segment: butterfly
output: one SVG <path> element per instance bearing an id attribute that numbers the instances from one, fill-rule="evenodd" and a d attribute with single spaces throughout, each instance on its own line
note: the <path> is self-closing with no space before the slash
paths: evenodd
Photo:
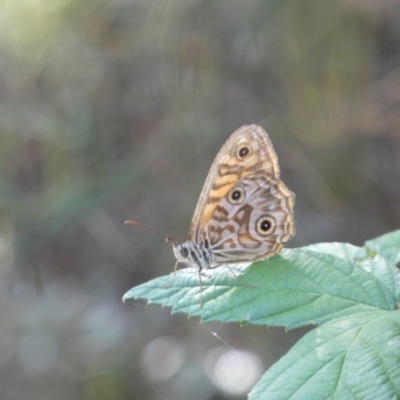
<path id="1" fill-rule="evenodd" d="M 248 125 L 237 129 L 227 140 L 217 155 L 211 167 L 200 195 L 190 226 L 188 240 L 183 243 L 173 243 L 173 250 L 178 263 L 201 271 L 215 268 L 224 265 L 252 262 L 274 256 L 281 251 L 285 243 L 295 235 L 294 208 L 295 196 L 280 179 L 278 159 L 268 135 L 262 127 L 257 125 Z"/>
<path id="2" fill-rule="evenodd" d="M 276 255 L 281 251 L 285 243 L 295 235 L 294 208 L 295 196 L 280 179 L 278 159 L 268 135 L 262 127 L 257 125 L 246 125 L 236 130 L 227 140 L 217 155 L 211 167 L 200 195 L 190 226 L 188 240 L 182 243 L 167 236 L 173 243 L 173 251 L 177 260 L 175 271 L 179 263 L 198 271 L 201 286 L 201 275 L 202 271 L 216 268 L 223 265 L 249 263 Z M 129 223 L 151 229 L 134 221 L 126 221 Z"/>

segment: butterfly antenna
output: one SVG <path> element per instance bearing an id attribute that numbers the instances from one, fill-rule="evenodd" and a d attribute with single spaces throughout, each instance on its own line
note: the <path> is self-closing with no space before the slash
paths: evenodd
<path id="1" fill-rule="evenodd" d="M 166 242 L 172 241 L 180 245 L 180 242 L 176 239 L 158 230 L 147 226 L 143 224 L 133 220 L 129 220 L 125 221 L 125 224 L 133 225 L 144 228 L 151 231 L 166 237 Z"/>

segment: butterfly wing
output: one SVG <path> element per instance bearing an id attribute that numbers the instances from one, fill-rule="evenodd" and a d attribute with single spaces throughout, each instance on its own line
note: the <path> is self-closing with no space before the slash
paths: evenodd
<path id="1" fill-rule="evenodd" d="M 241 179 L 257 170 L 262 170 L 266 178 L 271 178 L 279 179 L 280 173 L 277 157 L 270 140 L 266 132 L 262 127 L 255 125 L 243 126 L 235 131 L 227 140 L 217 155 L 212 165 L 200 195 L 192 220 L 189 231 L 189 240 L 197 241 L 201 229 L 206 225 L 217 205 L 220 199 L 224 197 L 235 184 Z M 248 149 L 248 153 L 244 154 L 244 149 Z M 241 150 L 244 155 L 240 154 Z"/>
<path id="2" fill-rule="evenodd" d="M 285 185 L 282 181 L 275 179 L 266 179 L 262 171 L 257 171 L 240 180 L 220 201 L 204 228 L 200 230 L 199 237 L 200 243 L 208 242 L 214 265 L 264 259 L 276 254 L 283 248 L 283 244 L 292 238 L 295 233 L 295 225 L 293 211 L 295 196 Z M 231 195 L 240 187 L 243 194 L 243 201 L 233 205 Z"/>
<path id="3" fill-rule="evenodd" d="M 189 233 L 189 239 L 210 248 L 214 264 L 245 261 L 252 261 L 268 257 L 279 252 L 286 241 L 293 237 L 295 232 L 293 209 L 295 196 L 280 179 L 280 172 L 277 157 L 267 133 L 259 126 L 251 125 L 240 128 L 231 135 L 218 154 L 207 177 L 195 211 Z"/>

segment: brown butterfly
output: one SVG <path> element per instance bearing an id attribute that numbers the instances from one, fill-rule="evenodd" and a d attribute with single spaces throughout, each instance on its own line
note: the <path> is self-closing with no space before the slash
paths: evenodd
<path id="1" fill-rule="evenodd" d="M 188 240 L 181 244 L 173 238 L 173 250 L 178 263 L 195 269 L 199 272 L 225 265 L 251 262 L 273 256 L 280 252 L 286 242 L 295 235 L 294 208 L 295 196 L 280 179 L 280 172 L 277 156 L 267 133 L 261 126 L 249 125 L 238 129 L 230 136 L 217 155 L 206 179 L 191 222 Z M 144 226 L 133 221 L 126 222 Z"/>
<path id="2" fill-rule="evenodd" d="M 242 126 L 230 136 L 217 155 L 206 179 L 191 222 L 188 240 L 181 244 L 174 244 L 173 249 L 177 262 L 196 269 L 200 272 L 204 269 L 212 269 L 222 265 L 250 262 L 270 257 L 280 252 L 284 243 L 291 239 L 295 233 L 294 210 L 295 196 L 280 179 L 280 172 L 277 156 L 267 133 L 262 127 L 256 125 Z"/>

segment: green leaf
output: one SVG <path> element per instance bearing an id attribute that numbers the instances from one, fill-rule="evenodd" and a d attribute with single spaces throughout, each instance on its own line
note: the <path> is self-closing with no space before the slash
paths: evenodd
<path id="1" fill-rule="evenodd" d="M 376 278 L 380 280 L 394 297 L 396 301 L 400 301 L 400 273 L 399 269 L 392 264 L 387 261 L 386 259 L 379 255 L 377 255 L 372 259 L 368 259 L 364 260 L 359 263 L 362 268 L 366 271 L 370 273 Z"/>
<path id="2" fill-rule="evenodd" d="M 369 256 L 366 248 L 357 247 L 347 243 L 320 243 L 304 247 L 301 249 L 307 249 L 333 255 L 349 261 L 358 263 L 363 269 L 372 275 L 382 283 L 396 299 L 398 301 L 400 301 L 400 271 L 395 265 L 387 261 L 387 259 L 379 255 Z"/>
<path id="3" fill-rule="evenodd" d="M 400 262 L 400 230 L 397 230 L 368 241 L 365 243 L 365 247 L 370 254 L 377 253 L 383 256 L 387 260 L 391 263 L 396 264 Z"/>
<path id="4" fill-rule="evenodd" d="M 347 243 L 333 242 L 329 243 L 319 243 L 303 247 L 301 248 L 304 250 L 309 250 L 332 255 L 343 259 L 352 262 L 357 262 L 361 260 L 369 257 L 366 250 L 364 248 L 355 246 Z"/>
<path id="5" fill-rule="evenodd" d="M 320 253 L 306 249 L 283 250 L 279 255 L 253 265 L 243 270 L 236 280 L 227 266 L 216 269 L 212 278 L 202 278 L 203 291 L 201 293 L 197 271 L 185 269 L 178 272 L 172 281 L 172 276 L 158 278 L 132 289 L 124 296 L 124 300 L 135 298 L 146 299 L 150 302 L 172 307 L 174 312 L 182 312 L 191 316 L 196 315 L 201 316 L 203 321 L 239 322 L 253 324 L 282 325 L 288 328 L 322 323 L 331 319 L 362 312 L 379 309 L 394 310 L 396 306 L 394 295 L 377 279 L 356 263 L 330 254 Z"/>
<path id="6" fill-rule="evenodd" d="M 400 391 L 400 312 L 377 311 L 355 315 L 326 323 L 306 334 L 290 351 L 268 370 L 251 392 L 249 400 L 327 399 L 382 400 L 397 399 Z"/>

